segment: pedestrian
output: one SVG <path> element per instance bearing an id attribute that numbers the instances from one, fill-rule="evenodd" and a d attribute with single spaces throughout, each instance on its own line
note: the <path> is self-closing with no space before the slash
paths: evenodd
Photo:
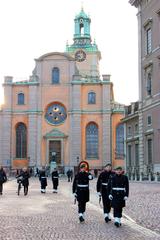
<path id="1" fill-rule="evenodd" d="M 41 185 L 41 193 L 46 193 L 47 179 L 45 168 L 46 167 L 42 167 L 42 169 L 39 173 L 39 178 Z"/>
<path id="2" fill-rule="evenodd" d="M 104 168 L 104 169 L 100 174 L 97 181 L 97 193 L 100 199 L 100 201 L 102 196 L 103 208 L 105 222 L 111 221 L 110 213 L 111 207 L 111 201 L 108 197 L 108 182 L 111 177 L 113 177 L 113 175 L 112 168 L 110 163 L 108 163 Z"/>
<path id="3" fill-rule="evenodd" d="M 72 188 L 74 196 L 78 202 L 78 208 L 79 220 L 80 222 L 84 222 L 85 221 L 84 214 L 86 210 L 86 204 L 89 200 L 89 180 L 92 180 L 93 178 L 93 176 L 87 171 L 85 163 L 80 165 L 80 169 L 79 171 L 76 175 L 73 182 L 73 186 Z"/>
<path id="4" fill-rule="evenodd" d="M 73 171 L 74 170 L 70 169 L 70 179 L 72 183 L 73 175 Z"/>
<path id="5" fill-rule="evenodd" d="M 38 176 L 39 178 L 39 170 L 37 166 L 36 168 L 35 177 Z"/>
<path id="6" fill-rule="evenodd" d="M 94 169 L 94 175 L 96 179 L 98 175 L 98 170 L 96 169 Z"/>
<path id="7" fill-rule="evenodd" d="M 27 168 L 25 167 L 21 170 L 20 174 L 16 176 L 17 179 L 21 179 L 22 184 L 24 188 L 24 195 L 26 196 L 28 193 L 29 179 L 30 176 Z"/>
<path id="8" fill-rule="evenodd" d="M 71 178 L 71 171 L 72 170 L 68 169 L 67 173 L 66 173 L 68 178 L 68 182 L 70 182 Z"/>
<path id="9" fill-rule="evenodd" d="M 3 182 L 4 184 L 7 180 L 7 177 L 5 172 L 2 166 L 0 166 L 0 195 L 4 194 L 3 193 Z"/>
<path id="10" fill-rule="evenodd" d="M 58 193 L 59 178 L 59 176 L 58 172 L 56 168 L 54 168 L 54 170 L 52 172 L 52 177 L 53 189 L 53 193 Z"/>
<path id="11" fill-rule="evenodd" d="M 115 221 L 114 223 L 116 227 L 122 226 L 121 225 L 122 211 L 125 206 L 125 202 L 127 199 L 129 195 L 129 183 L 128 178 L 125 174 L 124 176 L 124 172 L 121 166 L 120 166 L 115 169 L 115 175 L 111 178 L 109 179 L 108 186 L 109 198 L 111 201 L 111 205 L 113 209 L 113 213 Z"/>

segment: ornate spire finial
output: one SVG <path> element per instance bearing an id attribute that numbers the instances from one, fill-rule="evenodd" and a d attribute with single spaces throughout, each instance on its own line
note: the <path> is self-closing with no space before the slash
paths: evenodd
<path id="1" fill-rule="evenodd" d="M 84 11 L 83 6 L 83 0 L 81 3 L 81 11 Z"/>

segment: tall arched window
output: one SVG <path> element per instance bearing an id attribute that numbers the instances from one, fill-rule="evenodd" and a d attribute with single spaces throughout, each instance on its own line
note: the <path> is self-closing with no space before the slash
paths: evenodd
<path id="1" fill-rule="evenodd" d="M 58 84 L 60 81 L 60 75 L 59 68 L 55 67 L 52 69 L 52 84 Z"/>
<path id="2" fill-rule="evenodd" d="M 123 159 L 124 157 L 124 126 L 123 124 L 119 124 L 116 128 L 116 158 L 119 159 Z"/>
<path id="3" fill-rule="evenodd" d="M 26 127 L 24 123 L 19 123 L 16 128 L 16 158 L 26 158 L 27 156 L 27 131 Z"/>
<path id="4" fill-rule="evenodd" d="M 86 128 L 86 158 L 96 158 L 97 160 L 98 156 L 98 128 L 96 124 L 94 123 L 89 123 Z"/>
<path id="5" fill-rule="evenodd" d="M 88 104 L 95 104 L 96 102 L 96 93 L 94 92 L 89 92 L 88 95 Z"/>
<path id="6" fill-rule="evenodd" d="M 18 105 L 24 105 L 24 94 L 23 93 L 19 93 L 18 96 Z"/>

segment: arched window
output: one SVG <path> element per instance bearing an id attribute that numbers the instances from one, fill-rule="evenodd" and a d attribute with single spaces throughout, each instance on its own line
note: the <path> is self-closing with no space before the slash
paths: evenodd
<path id="1" fill-rule="evenodd" d="M 25 124 L 21 123 L 19 123 L 16 128 L 16 158 L 26 158 L 27 156 L 27 130 Z"/>
<path id="2" fill-rule="evenodd" d="M 97 160 L 98 156 L 98 128 L 96 124 L 94 123 L 89 123 L 86 128 L 86 158 L 96 158 Z"/>
<path id="3" fill-rule="evenodd" d="M 88 95 L 88 104 L 95 104 L 96 102 L 96 93 L 94 92 L 89 92 Z"/>
<path id="4" fill-rule="evenodd" d="M 123 159 L 124 157 L 124 126 L 123 124 L 119 124 L 116 129 L 116 158 L 119 159 Z"/>
<path id="5" fill-rule="evenodd" d="M 60 75 L 59 68 L 55 67 L 52 69 L 52 84 L 59 84 L 60 80 Z"/>
<path id="6" fill-rule="evenodd" d="M 24 94 L 23 93 L 19 93 L 18 96 L 18 105 L 24 105 Z"/>

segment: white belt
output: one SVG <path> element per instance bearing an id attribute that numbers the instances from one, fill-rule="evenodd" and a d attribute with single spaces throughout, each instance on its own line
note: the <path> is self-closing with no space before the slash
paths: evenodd
<path id="1" fill-rule="evenodd" d="M 113 190 L 122 191 L 120 190 L 125 191 L 125 188 L 112 188 Z"/>
<path id="2" fill-rule="evenodd" d="M 43 178 L 47 178 L 45 177 L 40 177 Z"/>
<path id="3" fill-rule="evenodd" d="M 107 183 L 102 183 L 102 185 L 107 186 L 109 184 Z"/>
<path id="4" fill-rule="evenodd" d="M 81 187 L 88 187 L 88 185 L 81 185 L 79 184 L 76 186 Z"/>

